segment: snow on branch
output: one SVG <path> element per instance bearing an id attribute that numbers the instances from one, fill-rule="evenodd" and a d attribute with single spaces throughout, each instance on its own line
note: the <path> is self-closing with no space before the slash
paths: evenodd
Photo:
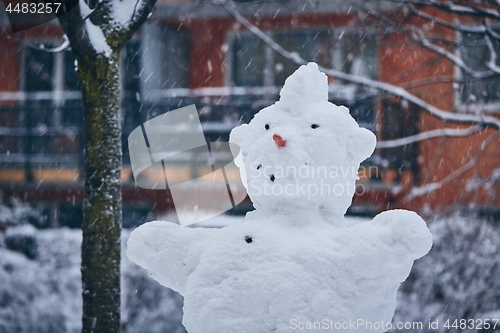
<path id="1" fill-rule="evenodd" d="M 412 25 L 409 29 L 404 29 L 401 24 L 396 23 L 388 17 L 373 8 L 355 1 L 349 0 L 351 4 L 367 14 L 374 17 L 388 27 L 404 35 L 417 44 L 446 58 L 465 72 L 475 78 L 485 78 L 493 75 L 495 72 L 491 70 L 483 71 L 478 71 L 474 70 L 465 64 L 465 63 L 460 57 L 440 46 L 430 41 L 422 30 L 415 25 Z"/>
<path id="2" fill-rule="evenodd" d="M 43 51 L 50 53 L 58 53 L 63 51 L 69 48 L 70 44 L 69 40 L 66 35 L 63 35 L 63 40 L 61 44 L 60 45 L 53 48 L 48 48 L 44 46 L 46 45 L 41 44 L 37 45 L 26 41 L 24 40 L 13 37 L 11 35 L 7 35 L 7 39 L 16 41 L 31 48 Z"/>
<path id="3" fill-rule="evenodd" d="M 432 0 L 385 0 L 385 1 L 410 4 L 428 6 L 432 6 L 439 9 L 453 13 L 463 15 L 470 15 L 500 19 L 500 15 L 498 11 L 488 8 L 482 8 L 474 7 L 470 5 L 458 4 L 454 3 L 451 1 L 448 2 Z M 481 3 L 485 2 L 478 2 Z"/>
<path id="4" fill-rule="evenodd" d="M 127 35 L 131 36 L 134 32 L 138 30 L 146 20 L 150 17 L 157 0 L 112 0 L 113 4 L 112 8 L 112 12 L 115 17 L 116 22 L 120 24 L 123 29 L 127 31 Z M 127 2 L 126 6 L 123 5 L 123 2 Z"/>
<path id="5" fill-rule="evenodd" d="M 497 62 L 497 54 L 495 50 L 492 42 L 489 35 L 485 35 L 485 40 L 489 50 L 490 55 L 490 59 L 489 60 L 486 64 L 488 68 L 497 73 L 500 73 L 500 67 L 496 64 Z"/>
<path id="6" fill-rule="evenodd" d="M 346 73 L 333 69 L 326 68 L 319 66 L 319 69 L 328 75 L 336 78 L 376 89 L 383 92 L 387 92 L 393 95 L 404 99 L 420 107 L 432 115 L 442 120 L 460 123 L 467 123 L 482 124 L 500 129 L 500 120 L 491 116 L 466 113 L 453 113 L 438 108 L 428 103 L 416 96 L 410 93 L 406 89 L 388 83 L 364 77 Z M 231 15 L 241 24 L 251 32 L 258 37 L 276 52 L 298 65 L 303 65 L 309 63 L 296 52 L 289 52 L 241 15 L 235 8 L 233 3 L 223 0 L 213 0 L 212 3 L 223 6 L 227 12 Z"/>
<path id="7" fill-rule="evenodd" d="M 487 31 L 487 33 L 491 36 L 496 39 L 500 39 L 500 34 L 493 30 L 492 26 L 491 28 L 491 24 L 488 20 L 484 20 L 484 26 L 486 27 Z"/>
<path id="8" fill-rule="evenodd" d="M 92 54 L 93 57 L 102 56 L 108 58 L 117 53 L 125 43 L 142 25 L 150 15 L 151 11 L 156 3 L 156 0 L 97 0 L 93 1 L 79 0 L 63 0 L 65 4 L 71 1 L 76 5 L 75 10 L 71 10 L 58 17 L 61 24 L 68 37 L 78 54 Z"/>
<path id="9" fill-rule="evenodd" d="M 412 143 L 429 139 L 437 137 L 461 137 L 470 136 L 484 128 L 480 125 L 476 125 L 466 129 L 459 129 L 445 128 L 428 131 L 402 138 L 394 139 L 395 140 L 379 141 L 378 140 L 376 148 L 392 148 L 407 145 Z"/>
<path id="10" fill-rule="evenodd" d="M 468 162 L 445 177 L 439 181 L 431 183 L 426 184 L 422 186 L 413 188 L 409 194 L 404 198 L 409 201 L 417 197 L 425 195 L 430 193 L 440 188 L 451 181 L 455 179 L 469 170 L 476 164 L 482 155 L 485 149 L 497 139 L 500 137 L 500 132 L 497 131 L 490 136 L 484 141 L 482 143 L 480 149 L 476 153 L 474 157 Z"/>
<path id="11" fill-rule="evenodd" d="M 429 21 L 457 31 L 471 33 L 483 33 L 487 31 L 487 27 L 484 25 L 474 25 L 474 26 L 455 23 L 448 22 L 436 16 L 428 14 L 415 8 L 412 3 L 408 3 L 408 9 L 414 14 Z"/>
<path id="12" fill-rule="evenodd" d="M 452 52 L 449 51 L 429 41 L 429 40 L 421 30 L 415 26 L 412 26 L 411 31 L 415 33 L 415 35 L 410 33 L 408 36 L 415 42 L 424 47 L 430 50 L 443 56 L 449 60 L 455 65 L 461 68 L 468 74 L 475 78 L 485 78 L 492 75 L 494 73 L 491 71 L 478 71 L 474 70 L 465 64 L 463 60 Z M 493 49 L 493 53 L 495 52 Z"/>

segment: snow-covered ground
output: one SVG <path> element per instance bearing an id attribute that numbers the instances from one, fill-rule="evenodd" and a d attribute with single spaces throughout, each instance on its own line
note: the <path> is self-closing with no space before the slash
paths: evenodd
<path id="1" fill-rule="evenodd" d="M 60 229 L 36 230 L 27 224 L 9 228 L 5 233 L 0 233 L 0 333 L 54 333 L 79 332 L 81 325 L 81 311 L 80 250 L 81 234 L 80 230 Z M 448 331 L 443 327 L 445 318 L 460 319 L 469 312 L 470 317 L 479 318 L 498 315 L 500 304 L 495 304 L 500 282 L 496 279 L 500 273 L 500 231 L 486 222 L 468 218 L 454 217 L 430 221 L 430 227 L 435 237 L 434 249 L 425 257 L 417 261 L 407 282 L 402 285 L 394 322 L 440 320 L 440 332 Z M 122 310 L 123 332 L 174 333 L 185 332 L 182 324 L 182 296 L 160 285 L 149 276 L 147 272 L 130 261 L 123 254 L 122 259 Z M 241 219 L 221 216 L 220 225 L 236 222 Z M 126 244 L 129 233 L 127 229 L 123 233 L 122 244 Z M 418 332 L 430 331 L 425 329 Z"/>
<path id="2" fill-rule="evenodd" d="M 81 231 L 67 228 L 56 229 L 36 230 L 30 224 L 9 228 L 5 234 L 0 234 L 0 333 L 66 333 L 81 332 L 81 313 L 82 315 L 80 260 Z M 182 316 L 182 296 L 162 286 L 148 276 L 147 272 L 130 261 L 123 255 L 121 264 L 122 274 L 122 332 L 175 333 L 186 332 L 181 324 Z M 129 230 L 124 230 L 121 243 L 125 245 L 129 234 Z M 121 252 L 126 253 L 124 247 Z"/>

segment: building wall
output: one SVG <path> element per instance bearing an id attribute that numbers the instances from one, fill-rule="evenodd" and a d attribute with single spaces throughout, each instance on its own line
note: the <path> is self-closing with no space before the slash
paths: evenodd
<path id="1" fill-rule="evenodd" d="M 467 180 L 474 176 L 478 185 L 481 179 L 488 178 L 494 169 L 500 167 L 500 139 L 491 142 L 481 155 L 477 155 L 486 139 L 494 133 L 494 129 L 485 129 L 484 131 L 471 137 L 459 138 L 441 137 L 423 141 L 418 143 L 418 173 L 401 170 L 381 170 L 383 181 L 390 185 L 400 185 L 402 190 L 396 194 L 389 191 L 384 194 L 384 202 L 392 202 L 388 207 L 410 208 L 416 210 L 445 210 L 457 204 L 464 206 L 500 206 L 500 196 L 494 194 L 495 188 L 486 189 L 479 186 L 478 190 L 466 191 L 474 186 Z M 228 44 L 228 36 L 246 30 L 233 19 L 226 16 L 216 17 L 163 17 L 159 15 L 153 23 L 188 30 L 191 34 L 190 57 L 190 88 L 221 87 L 227 84 L 227 72 L 230 50 Z M 408 85 L 412 82 L 439 76 L 456 76 L 456 70 L 452 63 L 438 56 L 434 53 L 417 46 L 406 37 L 398 34 L 385 34 L 379 42 L 378 56 L 380 80 L 397 85 Z M 354 26 L 360 23 L 358 15 L 342 13 L 321 14 L 264 16 L 253 19 L 253 23 L 265 31 L 308 28 L 330 28 L 341 29 L 346 26 Z M 2 35 L 0 39 L 0 92 L 20 91 L 22 87 L 19 73 L 21 72 L 22 46 L 20 42 Z M 451 83 L 444 82 L 426 85 L 407 86 L 409 91 L 429 103 L 444 110 L 452 110 L 455 106 L 456 93 Z M 420 109 L 417 127 L 422 132 L 446 127 L 455 128 L 465 128 L 469 126 L 453 123 L 444 123 Z M 16 37 L 23 40 L 56 37 L 61 36 L 61 31 L 54 23 L 24 31 Z M 419 196 L 411 196 L 413 189 L 449 178 L 448 182 L 438 189 Z M 455 171 L 464 167 L 472 159 L 478 159 L 473 167 L 456 177 L 451 177 Z M 454 35 L 453 31 L 433 26 L 433 33 L 440 34 L 452 39 Z M 377 121 L 379 125 L 383 123 L 382 103 L 378 103 L 379 111 Z M 10 126 L 11 122 L 5 119 L 10 117 L 6 111 L 2 126 Z M 392 97 L 391 102 L 405 104 L 400 100 Z M 381 138 L 381 128 L 377 132 L 377 136 Z M 2 105 L 13 101 L 1 101 Z M 164 203 L 159 206 L 170 206 Z"/>

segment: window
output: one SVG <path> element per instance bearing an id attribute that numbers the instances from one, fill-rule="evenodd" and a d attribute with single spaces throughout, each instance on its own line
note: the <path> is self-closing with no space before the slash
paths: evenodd
<path id="1" fill-rule="evenodd" d="M 155 97 L 155 91 L 172 88 L 185 88 L 189 87 L 190 35 L 188 31 L 175 29 L 169 27 L 157 25 L 149 25 L 143 31 L 142 40 L 140 74 L 141 95 L 144 99 L 150 96 Z M 136 48 L 141 47 L 137 43 Z"/>
<path id="2" fill-rule="evenodd" d="M 124 45 L 121 54 L 121 66 L 122 101 L 121 105 L 123 133 L 123 141 L 126 142 L 128 136 L 131 131 L 152 116 L 152 112 L 164 113 L 166 109 L 161 101 L 162 97 L 162 90 L 174 88 L 189 88 L 190 34 L 186 30 L 157 25 L 148 25 L 142 29 L 140 38 L 133 38 Z M 126 145 L 123 145 L 124 164 L 129 164 L 129 153 Z M 147 110 L 145 113 L 140 110 Z"/>
<path id="3" fill-rule="evenodd" d="M 362 31 L 355 33 L 329 30 L 284 31 L 268 33 L 276 42 L 290 52 L 297 52 L 304 59 L 316 62 L 323 67 L 336 69 L 340 71 L 371 78 L 377 78 L 377 50 L 374 36 Z M 231 78 L 233 85 L 250 87 L 265 86 L 281 87 L 287 78 L 298 68 L 296 64 L 273 51 L 257 37 L 249 33 L 242 33 L 234 37 L 232 45 L 232 65 Z M 374 130 L 375 118 L 375 99 L 368 94 L 360 95 L 362 87 L 339 80 L 335 81 L 330 77 L 330 100 L 336 104 L 344 105 L 350 108 L 351 113 L 361 126 Z"/>
<path id="4" fill-rule="evenodd" d="M 464 81 L 462 89 L 460 91 L 460 101 L 463 103 L 482 103 L 487 104 L 500 102 L 500 75 L 496 75 L 482 79 L 476 79 L 462 70 Z M 465 65 L 475 71 L 481 72 L 488 71 L 487 63 L 490 59 L 490 52 L 484 34 L 462 33 L 462 41 L 463 45 L 461 49 L 461 55 Z M 495 38 L 491 38 L 492 45 L 497 55 L 496 65 L 500 67 L 500 40 Z"/>
<path id="5" fill-rule="evenodd" d="M 141 98 L 136 95 L 140 93 L 141 58 L 140 43 L 140 39 L 134 38 L 128 41 L 123 47 L 121 53 L 121 70 L 122 78 L 121 76 L 122 90 L 122 98 L 139 100 Z"/>
<path id="6" fill-rule="evenodd" d="M 24 91 L 29 92 L 77 91 L 81 89 L 81 84 L 76 71 L 75 59 L 70 49 L 57 53 L 53 53 L 29 47 L 26 47 L 24 51 Z M 53 47 L 53 45 L 46 43 L 45 47 Z M 56 93 L 53 98 L 58 98 Z"/>
<path id="7" fill-rule="evenodd" d="M 36 154 L 42 159 L 43 155 L 52 154 L 61 157 L 65 154 L 72 154 L 76 155 L 80 153 L 78 130 L 82 123 L 81 103 L 79 99 L 81 86 L 76 69 L 74 56 L 69 49 L 56 53 L 48 52 L 30 47 L 24 47 L 23 74 L 24 91 L 28 94 L 20 118 L 20 125 L 26 128 L 28 134 L 23 140 L 23 154 Z M 53 43 L 43 43 L 46 48 L 55 47 Z M 62 126 L 68 131 L 61 131 Z M 47 161 L 52 157 L 48 156 Z"/>
<path id="8" fill-rule="evenodd" d="M 385 100 L 382 104 L 382 123 L 381 140 L 393 140 L 416 134 L 418 133 L 419 113 L 418 107 L 413 104 L 405 102 L 394 102 Z M 410 171 L 417 175 L 418 171 L 418 142 L 414 142 L 403 146 L 383 149 L 381 153 L 386 165 L 389 169 L 393 169 L 401 171 Z"/>
<path id="9" fill-rule="evenodd" d="M 324 67 L 337 69 L 348 73 L 375 78 L 377 74 L 376 57 L 376 49 L 374 40 L 370 35 L 363 32 L 353 33 L 334 32 L 329 30 L 286 31 L 269 33 L 276 42 L 290 52 L 297 52 L 304 59 L 315 62 Z M 234 38 L 233 43 L 232 80 L 236 86 L 282 86 L 286 78 L 294 72 L 298 66 L 294 63 L 273 51 L 257 37 L 249 33 L 242 33 Z"/>

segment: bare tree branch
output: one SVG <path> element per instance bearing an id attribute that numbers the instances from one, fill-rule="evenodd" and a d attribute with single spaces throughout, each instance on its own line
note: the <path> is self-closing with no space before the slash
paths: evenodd
<path id="1" fill-rule="evenodd" d="M 388 83 L 342 72 L 337 70 L 325 68 L 320 66 L 320 70 L 333 77 L 368 87 L 374 88 L 383 92 L 387 92 L 404 99 L 420 107 L 427 112 L 441 120 L 460 123 L 465 123 L 482 124 L 500 129 L 500 120 L 491 116 L 466 113 L 452 113 L 438 108 L 426 102 L 420 98 L 410 93 L 406 89 Z M 307 64 L 308 62 L 297 53 L 288 51 L 264 33 L 240 14 L 234 7 L 233 3 L 223 0 L 213 0 L 214 4 L 222 5 L 235 19 L 275 51 L 284 57 L 299 65 Z"/>
<path id="2" fill-rule="evenodd" d="M 394 139 L 395 140 L 379 141 L 378 140 L 376 148 L 392 148 L 407 145 L 412 143 L 429 139 L 437 137 L 463 137 L 470 136 L 475 133 L 483 129 L 482 125 L 476 125 L 466 129 L 459 129 L 445 128 L 428 131 L 402 138 Z"/>
<path id="3" fill-rule="evenodd" d="M 480 148 L 476 153 L 474 157 L 468 162 L 445 177 L 439 181 L 431 183 L 426 184 L 422 186 L 413 188 L 410 193 L 404 199 L 409 201 L 413 199 L 430 193 L 440 188 L 451 181 L 455 179 L 469 170 L 477 163 L 486 148 L 496 140 L 500 137 L 500 132 L 497 131 L 487 138 L 482 144 Z"/>
<path id="4" fill-rule="evenodd" d="M 385 0 L 383 1 L 395 2 L 399 4 L 403 3 L 410 4 L 426 6 L 431 6 L 451 13 L 463 15 L 484 17 L 488 17 L 496 19 L 500 19 L 500 15 L 499 12 L 492 9 L 487 9 L 475 7 L 471 6 L 470 3 L 466 5 L 462 4 L 457 4 L 452 1 L 446 2 L 439 1 L 433 0 Z"/>
<path id="5" fill-rule="evenodd" d="M 490 24 L 488 20 L 484 20 L 484 24 L 487 30 L 487 33 L 492 37 L 496 39 L 500 39 L 500 34 L 494 31 Z"/>
<path id="6" fill-rule="evenodd" d="M 130 22 L 125 38 L 128 40 L 143 24 L 151 15 L 157 0 L 137 0 L 134 9 L 133 15 Z"/>
<path id="7" fill-rule="evenodd" d="M 409 29 L 404 29 L 401 25 L 394 22 L 387 16 L 372 8 L 353 0 L 348 0 L 352 5 L 365 12 L 366 14 L 374 17 L 391 29 L 404 35 L 417 44 L 444 57 L 463 70 L 469 75 L 475 78 L 485 78 L 493 75 L 496 73 L 490 69 L 489 71 L 477 71 L 466 65 L 462 59 L 446 49 L 431 42 L 424 32 L 419 28 L 413 24 Z"/>
<path id="8" fill-rule="evenodd" d="M 406 82 L 401 84 L 400 86 L 406 89 L 410 89 L 415 88 L 420 86 L 424 86 L 432 84 L 443 83 L 461 83 L 466 82 L 462 79 L 450 76 L 439 76 L 435 77 L 433 76 L 431 77 L 427 77 Z"/>
<path id="9" fill-rule="evenodd" d="M 48 48 L 46 47 L 42 44 L 37 45 L 22 39 L 17 38 L 10 35 L 7 35 L 7 39 L 16 41 L 28 47 L 50 53 L 58 53 L 64 51 L 69 48 L 70 45 L 69 40 L 66 35 L 63 35 L 63 41 L 59 46 L 52 48 Z"/>
<path id="10" fill-rule="evenodd" d="M 500 73 L 500 67 L 496 65 L 497 59 L 497 55 L 492 42 L 489 35 L 485 35 L 485 40 L 489 50 L 490 56 L 490 58 L 486 65 L 488 68 L 497 73 Z"/>
<path id="11" fill-rule="evenodd" d="M 456 31 L 472 33 L 483 33 L 487 31 L 487 27 L 484 25 L 473 25 L 475 26 L 457 24 L 451 23 L 441 19 L 433 15 L 428 14 L 415 8 L 412 3 L 408 3 L 408 9 L 414 14 L 429 21 L 454 30 Z"/>

